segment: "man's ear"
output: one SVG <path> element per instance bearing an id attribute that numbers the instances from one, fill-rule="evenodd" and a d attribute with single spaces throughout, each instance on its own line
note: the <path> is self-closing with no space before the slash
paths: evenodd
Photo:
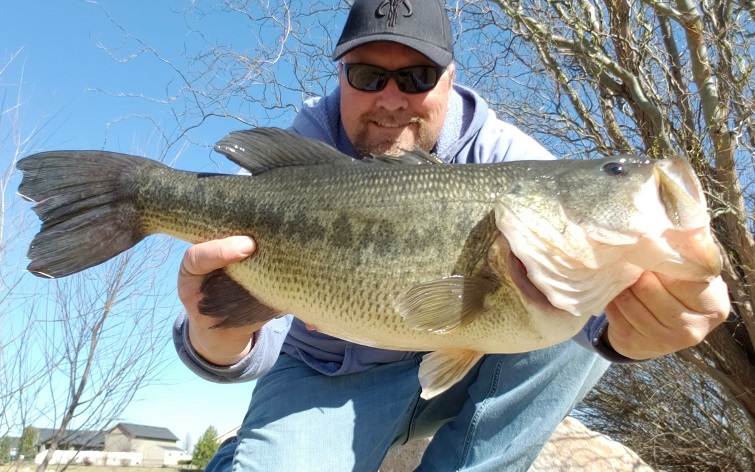
<path id="1" fill-rule="evenodd" d="M 455 81 L 455 73 L 456 69 L 454 60 L 447 66 L 446 70 L 452 83 Z"/>
<path id="2" fill-rule="evenodd" d="M 449 98 L 453 89 L 453 85 L 455 80 L 455 73 L 456 71 L 455 62 L 452 61 L 446 68 L 446 69 L 444 73 L 448 75 L 449 82 L 448 83 L 448 92 Z"/>

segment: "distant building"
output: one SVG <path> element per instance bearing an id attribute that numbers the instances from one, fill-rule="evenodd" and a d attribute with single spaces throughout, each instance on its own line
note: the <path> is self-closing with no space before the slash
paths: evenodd
<path id="1" fill-rule="evenodd" d="M 120 423 L 105 433 L 104 450 L 116 452 L 140 452 L 143 456 L 142 465 L 146 467 L 153 466 L 163 466 L 167 460 L 172 462 L 180 449 L 176 445 L 178 439 L 171 431 L 165 428 L 124 423 Z"/>
<path id="2" fill-rule="evenodd" d="M 11 460 L 16 460 L 16 457 L 18 453 L 18 450 L 20 439 L 19 437 L 9 436 L 11 443 L 10 448 L 11 446 L 10 453 Z"/>
<path id="3" fill-rule="evenodd" d="M 57 449 L 52 458 L 51 464 L 69 463 L 90 465 L 94 464 L 111 466 L 116 465 L 136 465 L 148 467 L 161 466 L 176 466 L 179 461 L 191 459 L 190 455 L 177 446 L 178 438 L 167 428 L 124 423 L 120 423 L 108 431 L 96 431 L 82 430 L 66 432 L 59 441 Z M 48 428 L 37 428 L 37 451 L 36 462 L 41 463 L 44 453 L 50 449 L 53 436 L 56 430 Z M 19 438 L 11 436 L 11 457 L 16 458 Z"/>
<path id="4" fill-rule="evenodd" d="M 57 449 L 73 451 L 90 450 L 103 451 L 105 442 L 105 434 L 101 431 L 79 430 L 66 431 L 58 441 Z M 53 436 L 57 430 L 48 428 L 37 428 L 37 452 L 43 452 L 50 448 Z"/>
<path id="5" fill-rule="evenodd" d="M 175 447 L 171 449 L 166 448 L 163 462 L 162 466 L 177 466 L 182 461 L 190 461 L 192 457 L 191 453 L 188 453 L 181 448 Z"/>
<path id="6" fill-rule="evenodd" d="M 79 451 L 84 450 L 91 450 L 102 451 L 104 448 L 104 440 L 105 436 L 104 432 L 100 431 L 79 430 L 75 431 L 65 432 L 58 442 L 57 450 Z M 37 436 L 35 446 L 37 453 L 47 451 L 51 446 L 53 436 L 57 430 L 49 428 L 35 428 L 37 432 Z M 18 452 L 18 446 L 21 438 L 11 436 L 11 457 L 15 458 Z"/>

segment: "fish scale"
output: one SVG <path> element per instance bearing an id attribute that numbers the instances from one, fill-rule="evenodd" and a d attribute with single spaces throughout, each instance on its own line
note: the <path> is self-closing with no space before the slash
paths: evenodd
<path id="1" fill-rule="evenodd" d="M 224 319 L 219 327 L 261 322 L 283 313 L 292 313 L 327 334 L 374 347 L 427 352 L 419 371 L 425 399 L 438 394 L 462 377 L 483 354 L 535 350 L 569 339 L 614 296 L 633 283 L 644 269 L 703 280 L 716 276 L 720 270 L 718 251 L 710 236 L 705 199 L 690 167 L 678 159 L 658 162 L 626 155 L 591 161 L 540 161 L 469 165 L 444 165 L 416 150 L 407 159 L 377 156 L 357 161 L 326 145 L 282 130 L 260 129 L 229 134 L 215 149 L 251 172 L 252 176 L 191 173 L 175 170 L 148 159 L 99 151 L 53 151 L 26 157 L 17 164 L 24 175 L 18 193 L 37 204 L 33 209 L 44 223 L 29 247 L 29 270 L 40 276 L 62 277 L 106 261 L 151 234 L 162 233 L 194 243 L 239 234 L 255 238 L 256 252 L 211 280 L 220 283 L 228 276 L 247 291 L 238 303 L 223 303 L 223 293 L 204 313 Z"/>

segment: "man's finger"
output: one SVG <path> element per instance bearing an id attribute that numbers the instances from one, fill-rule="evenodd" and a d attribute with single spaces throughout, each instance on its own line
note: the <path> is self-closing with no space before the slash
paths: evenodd
<path id="1" fill-rule="evenodd" d="M 191 276 L 204 275 L 233 263 L 238 262 L 253 254 L 256 248 L 254 240 L 246 236 L 232 236 L 227 238 L 218 240 L 214 240 L 203 243 L 197 244 L 189 248 L 184 255 L 180 269 L 180 276 Z"/>
<path id="2" fill-rule="evenodd" d="M 712 313 L 724 311 L 728 314 L 729 307 L 728 298 L 728 291 L 724 281 L 720 276 L 708 283 L 704 282 L 694 282 L 675 279 L 658 273 L 657 276 L 668 292 L 692 311 L 703 313 Z"/>

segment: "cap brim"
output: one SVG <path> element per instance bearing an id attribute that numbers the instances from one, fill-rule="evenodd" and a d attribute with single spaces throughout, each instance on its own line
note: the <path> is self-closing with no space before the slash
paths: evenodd
<path id="1" fill-rule="evenodd" d="M 453 59 L 453 53 L 421 40 L 409 37 L 402 36 L 398 36 L 394 34 L 377 34 L 356 39 L 339 44 L 334 51 L 331 57 L 334 61 L 338 60 L 353 49 L 368 43 L 379 41 L 387 41 L 405 45 L 419 52 L 427 57 L 436 64 L 443 67 L 447 66 Z"/>

